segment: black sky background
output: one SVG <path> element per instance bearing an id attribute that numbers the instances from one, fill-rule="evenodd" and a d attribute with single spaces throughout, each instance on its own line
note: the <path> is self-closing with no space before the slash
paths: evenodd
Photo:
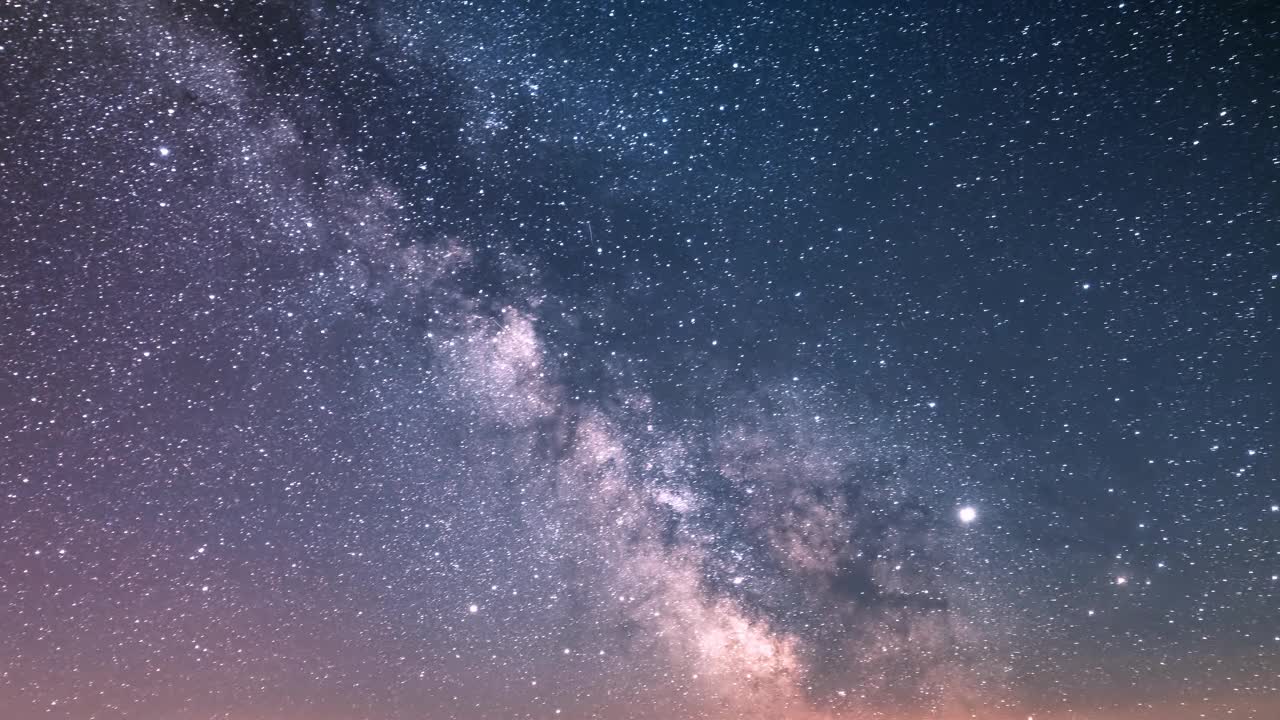
<path id="1" fill-rule="evenodd" d="M 1277 16 L 1265 3 L 1050 4 L 239 2 L 13 4 L 3 11 L 0 194 L 7 215 L 0 280 L 2 510 L 0 699 L 26 717 L 710 717 L 1198 717 L 1270 717 L 1277 680 L 1276 348 Z"/>

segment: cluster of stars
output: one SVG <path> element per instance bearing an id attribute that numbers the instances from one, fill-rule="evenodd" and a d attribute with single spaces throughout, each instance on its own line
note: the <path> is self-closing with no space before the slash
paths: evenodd
<path id="1" fill-rule="evenodd" d="M 1257 160 L 1280 126 L 1270 26 L 1242 7 L 1132 5 L 878 8 L 762 1 L 726 8 L 674 2 L 371 2 L 291 10 L 271 3 L 29 4 L 0 18 L 0 196 L 7 218 L 0 232 L 0 703 L 6 718 L 237 717 L 512 719 L 850 720 L 858 718 L 1173 720 L 1280 717 L 1280 535 L 1274 411 L 1277 287 L 1273 166 Z"/>

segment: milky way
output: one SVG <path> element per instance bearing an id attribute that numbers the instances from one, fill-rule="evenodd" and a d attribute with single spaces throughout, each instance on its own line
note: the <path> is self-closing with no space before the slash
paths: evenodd
<path id="1" fill-rule="evenodd" d="M 1279 19 L 1256 4 L 911 5 L 909 9 L 821 3 L 180 1 L 8 2 L 0 16 L 0 487 L 0 703 L 6 717 L 270 720 L 580 718 L 863 720 L 1276 718 L 1280 710 L 1280 485 L 1276 461 Z"/>

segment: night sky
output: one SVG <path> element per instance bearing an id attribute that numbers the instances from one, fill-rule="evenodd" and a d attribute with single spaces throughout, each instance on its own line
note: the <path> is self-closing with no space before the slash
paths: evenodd
<path id="1" fill-rule="evenodd" d="M 7 720 L 1219 720 L 1280 719 L 1280 13 L 1269 2 L 901 2 L 586 0 L 6 0 L 0 10 L 0 714 Z"/>

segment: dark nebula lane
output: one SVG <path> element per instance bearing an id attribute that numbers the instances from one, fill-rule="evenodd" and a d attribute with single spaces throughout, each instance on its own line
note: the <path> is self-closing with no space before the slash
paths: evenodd
<path id="1" fill-rule="evenodd" d="M 0 709 L 4 720 L 1259 720 L 1280 719 L 1279 209 L 1280 16 L 1258 3 L 937 3 L 402 0 L 11 0 L 0 6 Z"/>

